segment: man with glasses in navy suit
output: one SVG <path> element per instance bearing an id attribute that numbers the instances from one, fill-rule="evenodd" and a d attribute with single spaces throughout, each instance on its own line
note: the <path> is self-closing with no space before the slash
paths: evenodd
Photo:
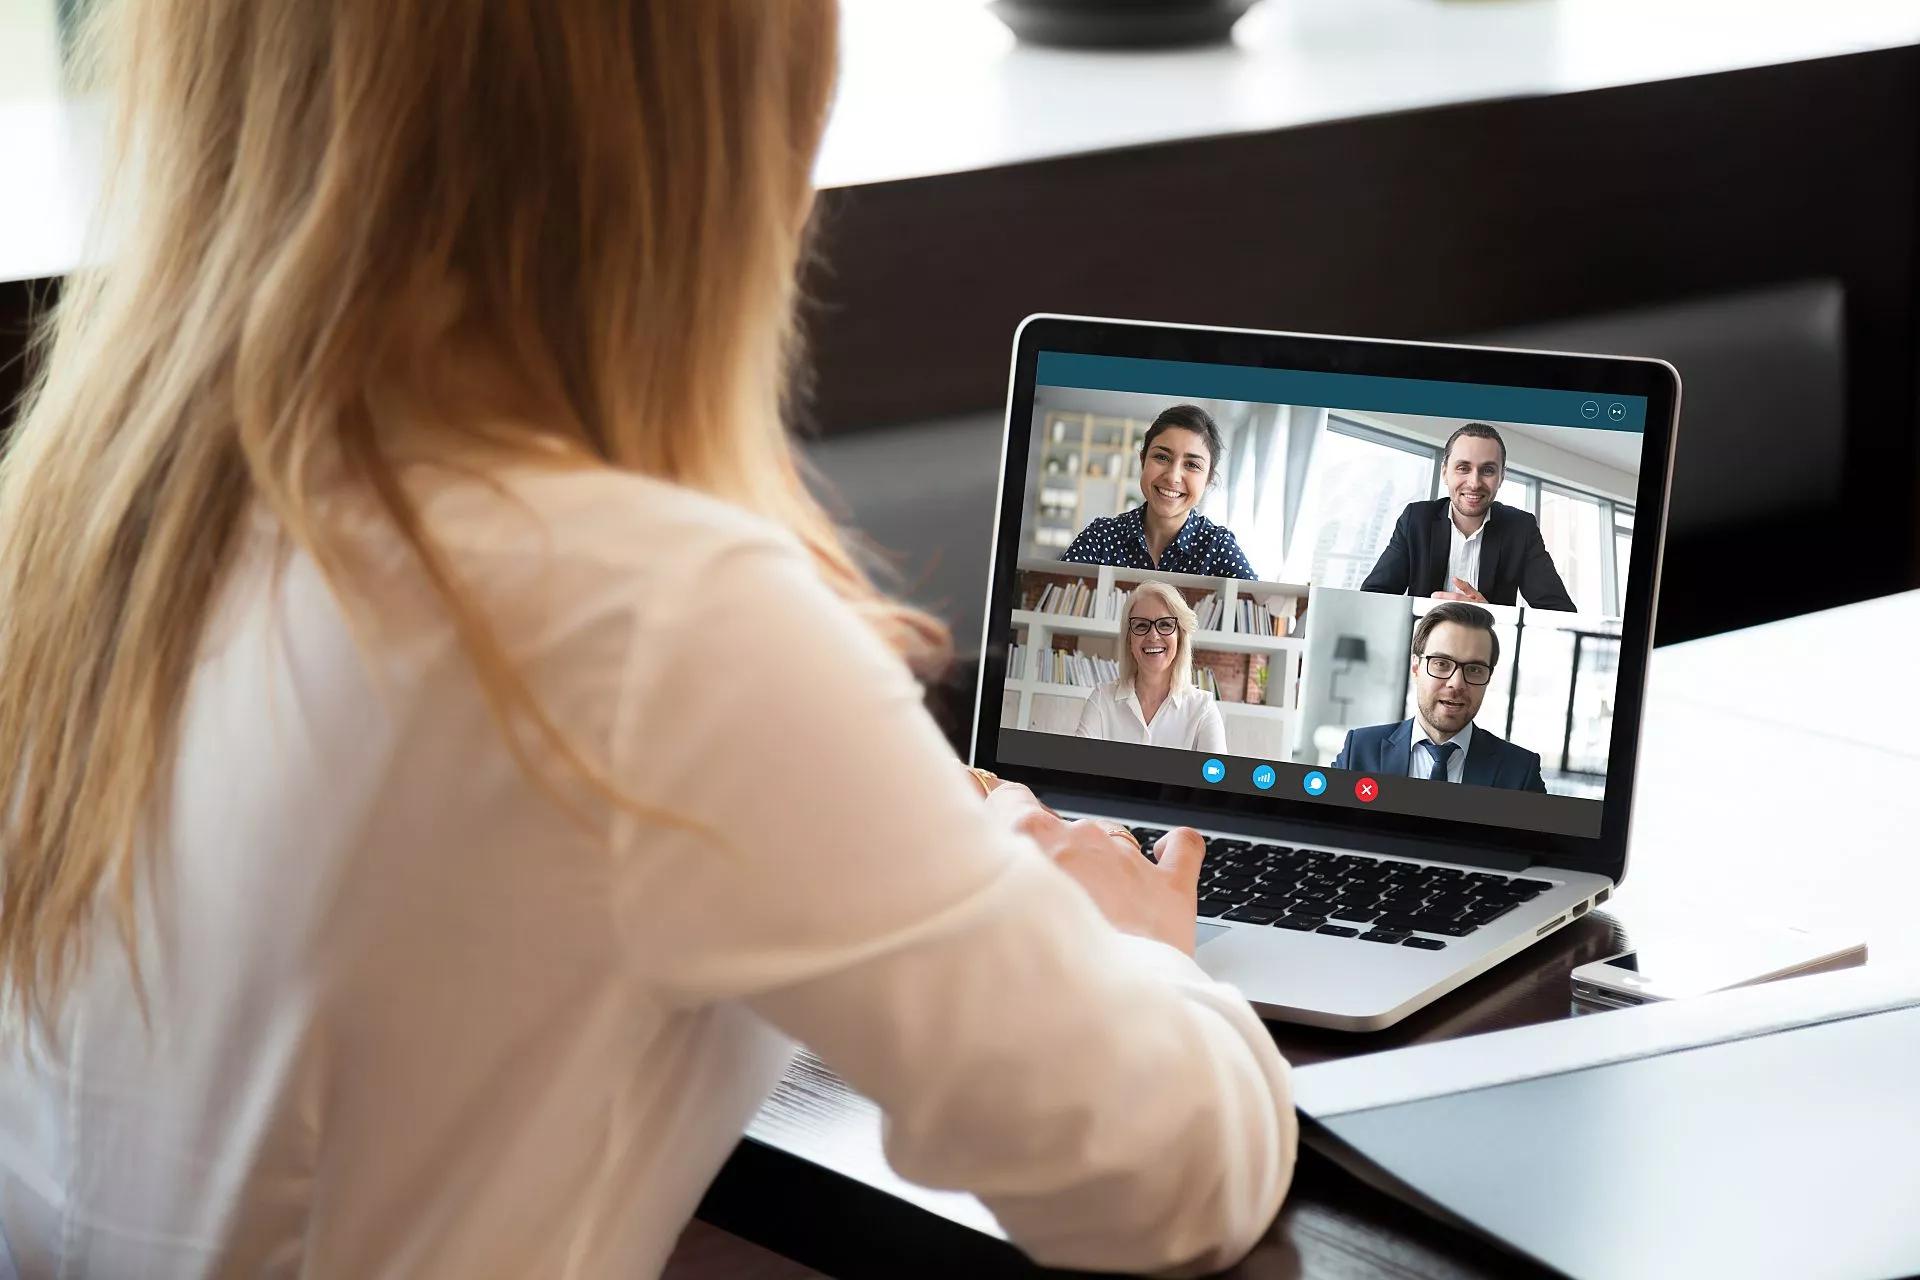
<path id="1" fill-rule="evenodd" d="M 1475 605 L 1451 601 L 1432 606 L 1416 623 L 1412 638 L 1411 675 L 1415 688 L 1416 715 L 1398 723 L 1353 729 L 1348 733 L 1333 767 L 1387 775 L 1545 793 L 1540 756 L 1503 740 L 1473 723 L 1500 657 L 1493 614 Z"/>

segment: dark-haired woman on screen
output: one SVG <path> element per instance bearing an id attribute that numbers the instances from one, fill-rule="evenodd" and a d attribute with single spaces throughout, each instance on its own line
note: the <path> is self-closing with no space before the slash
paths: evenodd
<path id="1" fill-rule="evenodd" d="M 1195 510 L 1218 474 L 1225 443 L 1212 416 L 1197 406 L 1183 403 L 1162 411 L 1148 428 L 1142 445 L 1140 489 L 1144 504 L 1115 516 L 1096 518 L 1077 535 L 1062 557 L 1063 561 L 1243 579 L 1257 576 L 1231 531 Z"/>

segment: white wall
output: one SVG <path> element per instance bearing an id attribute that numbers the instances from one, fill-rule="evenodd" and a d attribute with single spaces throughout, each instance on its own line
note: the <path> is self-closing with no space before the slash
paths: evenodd
<path id="1" fill-rule="evenodd" d="M 1313 588 L 1310 593 L 1306 619 L 1307 640 L 1301 695 L 1301 721 L 1293 758 L 1300 763 L 1330 764 L 1332 754 L 1315 751 L 1314 731 L 1322 725 L 1348 727 L 1390 723 L 1404 718 L 1413 613 L 1408 597 L 1353 591 Z M 1339 690 L 1347 700 L 1345 708 L 1332 698 L 1332 683 L 1341 666 L 1332 660 L 1338 639 L 1348 635 L 1361 637 L 1367 644 L 1367 663 L 1339 673 Z"/>

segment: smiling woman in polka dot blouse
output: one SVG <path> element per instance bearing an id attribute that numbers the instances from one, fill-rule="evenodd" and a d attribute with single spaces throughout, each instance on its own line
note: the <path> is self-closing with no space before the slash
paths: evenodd
<path id="1" fill-rule="evenodd" d="M 1246 579 L 1257 577 L 1231 531 L 1194 511 L 1216 474 L 1225 447 L 1214 419 L 1198 406 L 1183 404 L 1166 409 L 1152 423 L 1143 439 L 1140 487 L 1144 503 L 1117 516 L 1096 518 L 1076 537 L 1063 556 L 1063 561 Z"/>

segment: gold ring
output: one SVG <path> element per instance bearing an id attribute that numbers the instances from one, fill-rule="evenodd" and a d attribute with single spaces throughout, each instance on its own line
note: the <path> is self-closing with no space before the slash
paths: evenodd
<path id="1" fill-rule="evenodd" d="M 1106 834 L 1112 837 L 1119 838 L 1125 837 L 1137 849 L 1141 847 L 1138 837 L 1126 827 L 1117 824 L 1105 827 Z"/>

